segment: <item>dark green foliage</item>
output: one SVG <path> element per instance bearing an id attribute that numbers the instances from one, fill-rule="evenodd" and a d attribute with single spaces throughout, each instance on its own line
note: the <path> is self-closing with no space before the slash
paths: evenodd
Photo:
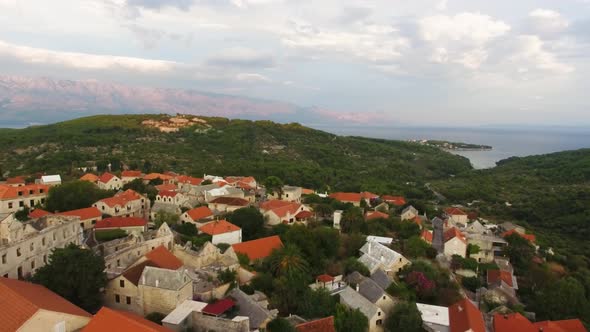
<path id="1" fill-rule="evenodd" d="M 299 313 L 303 304 L 303 299 L 306 293 L 309 289 L 308 285 L 312 281 L 307 273 L 301 273 L 293 272 L 289 274 L 285 274 L 279 278 L 275 278 L 272 283 L 273 291 L 271 293 L 270 301 L 273 306 L 278 309 L 280 313 L 285 315 L 291 313 Z"/>
<path id="2" fill-rule="evenodd" d="M 221 253 L 224 253 L 230 246 L 231 248 L 231 245 L 227 243 L 218 243 L 216 246 L 220 249 Z"/>
<path id="3" fill-rule="evenodd" d="M 270 273 L 266 273 L 262 272 L 261 273 L 257 273 L 255 277 L 253 278 L 251 282 L 251 286 L 256 290 L 260 291 L 266 294 L 270 294 L 272 292 L 273 288 L 273 277 Z"/>
<path id="4" fill-rule="evenodd" d="M 113 229 L 111 230 L 100 230 L 95 232 L 95 239 L 99 242 L 105 242 L 120 238 L 126 237 L 127 236 L 127 232 L 121 229 Z"/>
<path id="5" fill-rule="evenodd" d="M 279 178 L 276 176 L 270 176 L 265 179 L 264 178 L 263 184 L 266 189 L 267 193 L 267 194 L 274 195 L 272 194 L 277 194 L 280 199 L 282 196 L 282 189 L 284 185 L 283 181 Z"/>
<path id="6" fill-rule="evenodd" d="M 524 272 L 528 270 L 530 264 L 535 253 L 535 249 L 530 243 L 529 241 L 520 236 L 516 234 L 511 234 L 505 238 L 508 243 L 507 247 L 505 249 L 505 254 L 510 260 L 515 269 L 517 274 L 524 274 Z"/>
<path id="7" fill-rule="evenodd" d="M 303 258 L 300 249 L 294 245 L 288 244 L 279 249 L 273 250 L 271 254 L 267 259 L 270 270 L 276 278 L 282 276 L 291 277 L 295 275 L 300 275 L 308 272 L 309 266 L 308 262 Z"/>
<path id="8" fill-rule="evenodd" d="M 480 286 L 481 288 L 481 283 L 478 277 L 463 277 L 461 281 L 462 285 L 467 289 L 473 292 L 475 292 Z"/>
<path id="9" fill-rule="evenodd" d="M 390 315 L 386 321 L 386 329 L 391 332 L 423 332 L 422 326 L 423 322 L 421 316 L 421 314 L 417 307 L 415 303 L 411 302 L 409 303 L 401 302 L 396 305 L 393 309 Z"/>
<path id="10" fill-rule="evenodd" d="M 249 266 L 250 264 L 250 260 L 248 256 L 242 253 L 236 253 L 239 262 L 241 266 Z"/>
<path id="11" fill-rule="evenodd" d="M 100 308 L 101 304 L 101 289 L 106 285 L 107 279 L 105 272 L 105 266 L 103 258 L 94 254 L 91 250 L 82 249 L 71 243 L 68 247 L 55 249 L 49 257 L 49 263 L 37 270 L 32 279 L 35 283 L 41 284 L 78 306 L 90 312 L 94 312 Z"/>
<path id="12" fill-rule="evenodd" d="M 362 209 L 357 207 L 353 207 L 344 211 L 340 224 L 342 233 L 349 233 L 358 232 L 366 234 L 367 232 L 367 225 L 365 222 Z"/>
<path id="13" fill-rule="evenodd" d="M 267 327 L 268 332 L 294 332 L 296 331 L 294 327 L 285 319 L 280 317 L 277 317 L 268 323 L 266 329 Z"/>
<path id="14" fill-rule="evenodd" d="M 122 189 L 126 190 L 130 189 L 142 194 L 145 194 L 152 203 L 154 202 L 158 193 L 158 191 L 153 185 L 149 184 L 148 185 L 144 184 L 143 180 L 138 178 L 124 185 Z M 160 180 L 161 182 L 160 178 L 155 180 Z"/>
<path id="15" fill-rule="evenodd" d="M 309 264 L 312 275 L 316 275 L 324 273 L 324 269 L 328 260 L 332 259 L 337 255 L 340 244 L 340 237 L 338 231 L 328 227 L 319 227 L 311 228 L 301 225 L 292 225 L 285 233 L 282 237 L 283 241 L 286 245 L 293 245 L 301 249 L 301 253 L 303 257 Z"/>
<path id="16" fill-rule="evenodd" d="M 171 227 L 175 226 L 179 222 L 180 218 L 180 216 L 176 214 L 170 212 L 164 211 L 158 211 L 155 216 L 154 221 L 155 227 L 158 228 L 164 223 Z"/>
<path id="17" fill-rule="evenodd" d="M 344 274 L 347 275 L 355 271 L 359 272 L 360 273 L 365 276 L 369 276 L 370 272 L 366 266 L 361 263 L 354 257 L 350 257 L 344 261 Z"/>
<path id="18" fill-rule="evenodd" d="M 51 212 L 61 212 L 89 207 L 94 203 L 103 198 L 110 197 L 114 194 L 113 192 L 99 189 L 93 184 L 87 181 L 72 181 L 64 183 L 60 186 L 52 187 L 49 191 L 46 203 L 47 210 Z"/>
<path id="19" fill-rule="evenodd" d="M 334 315 L 334 312 L 337 301 L 336 297 L 332 296 L 326 289 L 322 288 L 318 288 L 317 290 L 308 289 L 305 294 L 300 307 L 300 315 L 305 318 L 310 319 L 326 317 Z"/>
<path id="20" fill-rule="evenodd" d="M 18 220 L 23 222 L 29 220 L 29 218 L 28 216 L 30 212 L 30 210 L 28 206 L 25 206 L 24 208 L 16 212 L 15 211 L 14 217 Z"/>
<path id="21" fill-rule="evenodd" d="M 335 327 L 337 332 L 366 332 L 369 326 L 367 317 L 361 312 L 358 309 L 352 310 L 348 308 L 341 304 L 336 304 L 335 321 Z"/>
<path id="22" fill-rule="evenodd" d="M 575 318 L 582 318 L 587 324 L 590 316 L 590 302 L 583 285 L 577 280 L 571 277 L 566 277 L 546 287 L 540 292 L 537 293 L 533 302 L 531 309 L 535 310 L 538 320 L 555 320 Z"/>
<path id="23" fill-rule="evenodd" d="M 252 207 L 248 207 L 235 210 L 234 212 L 226 216 L 226 219 L 233 224 L 239 226 L 242 230 L 243 241 L 247 241 L 255 239 L 261 237 L 264 233 L 264 218 L 258 209 Z"/>
<path id="24" fill-rule="evenodd" d="M 152 312 L 145 316 L 146 319 L 159 325 L 162 325 L 162 320 L 167 316 L 163 314 L 158 312 Z"/>
<path id="25" fill-rule="evenodd" d="M 185 224 L 176 225 L 174 228 L 175 231 L 184 235 L 189 236 L 195 236 L 198 234 L 198 230 L 195 225 L 196 224 L 190 223 L 183 223 Z"/>
<path id="26" fill-rule="evenodd" d="M 414 236 L 403 242 L 403 254 L 408 257 L 414 258 L 421 257 L 427 257 L 429 252 L 428 248 L 432 248 L 430 244 L 427 243 L 418 236 Z"/>
<path id="27" fill-rule="evenodd" d="M 229 283 L 234 282 L 236 281 L 237 273 L 236 271 L 228 269 L 227 269 L 218 273 L 218 279 L 223 283 Z"/>

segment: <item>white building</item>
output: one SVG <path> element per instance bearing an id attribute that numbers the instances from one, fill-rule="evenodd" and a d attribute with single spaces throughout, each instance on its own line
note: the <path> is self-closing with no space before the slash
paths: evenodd
<path id="1" fill-rule="evenodd" d="M 52 186 L 58 186 L 62 184 L 62 180 L 60 175 L 45 175 L 47 176 L 42 176 L 40 180 L 40 184 L 43 184 L 51 187 Z"/>
<path id="2" fill-rule="evenodd" d="M 110 173 L 103 173 L 99 178 L 97 182 L 97 184 L 100 189 L 107 190 L 118 190 L 122 188 L 123 184 L 122 180 L 118 177 Z"/>
<path id="3" fill-rule="evenodd" d="M 200 232 L 211 235 L 213 244 L 225 243 L 230 244 L 242 243 L 242 232 L 241 228 L 225 220 L 219 220 L 207 224 L 199 228 Z"/>
<path id="4" fill-rule="evenodd" d="M 141 195 L 134 191 L 129 189 L 127 191 L 118 193 L 112 197 L 103 199 L 92 205 L 97 208 L 102 212 L 100 213 L 112 216 L 137 217 L 149 218 L 150 202 L 145 196 Z"/>
<path id="5" fill-rule="evenodd" d="M 23 223 L 15 219 L 12 215 L 7 215 L 0 222 L 0 237 L 1 241 L 0 248 L 0 275 L 8 278 L 21 279 L 33 274 L 38 269 L 46 264 L 54 248 L 62 248 L 71 243 L 80 245 L 82 241 L 82 229 L 80 225 L 80 219 L 76 217 L 48 215 L 27 223 Z"/>
<path id="6" fill-rule="evenodd" d="M 26 207 L 31 208 L 37 205 L 44 205 L 49 190 L 49 186 L 41 184 L 29 184 L 27 185 L 18 186 L 4 185 L 0 185 L 0 214 L 4 214 L 16 212 L 25 208 Z"/>
<path id="7" fill-rule="evenodd" d="M 447 307 L 437 306 L 419 303 L 416 303 L 416 305 L 421 314 L 424 329 L 430 332 L 449 332 L 450 328 L 449 311 Z"/>

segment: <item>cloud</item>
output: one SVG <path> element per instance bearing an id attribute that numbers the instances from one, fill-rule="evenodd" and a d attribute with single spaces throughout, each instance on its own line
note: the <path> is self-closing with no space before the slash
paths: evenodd
<path id="1" fill-rule="evenodd" d="M 272 81 L 271 79 L 263 75 L 256 73 L 240 73 L 236 75 L 236 80 L 241 82 L 252 83 L 271 83 Z"/>
<path id="2" fill-rule="evenodd" d="M 419 20 L 419 25 L 421 29 L 422 38 L 427 41 L 432 42 L 455 42 L 457 41 L 471 43 L 478 45 L 484 44 L 495 38 L 499 37 L 507 33 L 511 29 L 509 25 L 502 21 L 494 19 L 490 16 L 477 13 L 464 12 L 453 16 L 441 15 L 428 16 Z"/>
<path id="3" fill-rule="evenodd" d="M 558 34 L 564 31 L 568 28 L 570 24 L 568 20 L 563 17 L 560 13 L 553 10 L 539 8 L 534 10 L 529 13 L 529 17 L 528 26 L 531 31 L 538 34 L 549 36 L 553 35 Z"/>
<path id="4" fill-rule="evenodd" d="M 517 64 L 519 69 L 523 73 L 528 73 L 530 69 L 533 69 L 550 72 L 556 74 L 567 74 L 572 72 L 576 69 L 573 66 L 560 62 L 555 55 L 544 48 L 544 43 L 539 36 L 533 35 L 523 35 L 517 37 L 514 42 L 514 51 L 509 58 L 509 62 Z"/>
<path id="5" fill-rule="evenodd" d="M 364 20 L 370 17 L 373 13 L 373 9 L 366 7 L 345 7 L 342 11 L 341 15 L 337 18 L 337 22 L 341 24 L 351 24 L 359 22 Z"/>
<path id="6" fill-rule="evenodd" d="M 274 56 L 271 54 L 257 51 L 252 49 L 239 47 L 224 50 L 208 59 L 206 64 L 213 66 L 248 67 L 269 68 L 275 66 L 276 62 Z"/>
<path id="7" fill-rule="evenodd" d="M 163 8 L 168 7 L 176 8 L 181 10 L 188 11 L 193 4 L 194 4 L 194 0 L 127 0 L 127 5 L 133 7 L 139 7 L 149 9 L 159 10 Z"/>

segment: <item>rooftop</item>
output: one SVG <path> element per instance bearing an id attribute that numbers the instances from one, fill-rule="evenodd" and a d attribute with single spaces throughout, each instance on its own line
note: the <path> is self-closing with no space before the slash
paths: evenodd
<path id="1" fill-rule="evenodd" d="M 101 212 L 95 207 L 88 207 L 90 208 L 86 208 L 56 213 L 58 215 L 73 216 L 80 217 L 81 220 L 85 220 L 93 218 L 98 218 L 102 216 Z"/>
<path id="2" fill-rule="evenodd" d="M 269 256 L 273 250 L 281 248 L 283 244 L 279 236 L 275 235 L 250 241 L 234 244 L 232 246 L 235 252 L 247 255 L 251 261 L 264 258 Z"/>
<path id="3" fill-rule="evenodd" d="M 97 221 L 95 225 L 95 229 L 110 228 L 136 227 L 142 227 L 148 225 L 145 219 L 137 217 L 111 217 L 101 220 Z"/>
<path id="4" fill-rule="evenodd" d="M 296 332 L 335 332 L 334 320 L 334 316 L 330 316 L 325 318 L 319 319 L 304 323 L 299 324 L 295 326 Z"/>
<path id="5" fill-rule="evenodd" d="M 213 212 L 206 206 L 202 206 L 190 210 L 186 212 L 190 218 L 194 221 L 195 221 L 207 218 L 213 216 Z"/>
<path id="6" fill-rule="evenodd" d="M 229 233 L 241 230 L 241 228 L 225 220 L 219 220 L 207 224 L 199 228 L 199 231 L 213 236 L 214 235 Z"/>
<path id="7" fill-rule="evenodd" d="M 104 306 L 91 320 L 89 324 L 81 330 L 84 332 L 95 332 L 114 331 L 137 332 L 172 332 L 169 329 L 152 322 L 132 313 L 110 309 Z"/>
<path id="8" fill-rule="evenodd" d="M 450 332 L 463 332 L 467 331 L 478 332 L 486 332 L 483 316 L 480 310 L 468 299 L 463 299 L 449 307 L 449 312 Z"/>

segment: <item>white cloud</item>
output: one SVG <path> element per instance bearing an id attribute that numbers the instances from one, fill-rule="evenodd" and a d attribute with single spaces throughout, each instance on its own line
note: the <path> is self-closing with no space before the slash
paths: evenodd
<path id="1" fill-rule="evenodd" d="M 445 11 L 447 9 L 448 1 L 449 0 L 439 0 L 436 5 L 435 8 L 440 11 Z"/>
<path id="2" fill-rule="evenodd" d="M 461 64 L 465 67 L 471 69 L 477 69 L 487 60 L 488 56 L 488 52 L 484 49 L 479 48 L 464 53 L 454 62 Z"/>
<path id="3" fill-rule="evenodd" d="M 560 62 L 555 55 L 544 48 L 544 43 L 538 36 L 532 35 L 524 35 L 516 38 L 515 43 L 515 51 L 509 58 L 510 62 L 518 64 L 519 70 L 525 73 L 532 69 L 540 70 L 558 74 L 565 74 L 573 72 L 575 69 L 573 66 Z"/>
<path id="4" fill-rule="evenodd" d="M 545 9 L 536 9 L 529 13 L 529 23 L 530 27 L 535 33 L 548 35 L 555 34 L 562 32 L 568 28 L 570 24 L 568 20 L 561 15 L 560 13 L 553 10 Z"/>
<path id="5" fill-rule="evenodd" d="M 510 30 L 510 26 L 501 20 L 497 20 L 487 15 L 465 12 L 453 16 L 443 15 L 439 15 L 429 16 L 419 20 L 420 31 L 423 39 L 432 42 L 447 42 L 458 41 L 467 42 L 480 45 L 505 34 Z"/>
<path id="6" fill-rule="evenodd" d="M 271 79 L 263 75 L 256 73 L 240 73 L 236 75 L 236 80 L 239 81 L 249 83 L 271 83 L 272 81 Z"/>

